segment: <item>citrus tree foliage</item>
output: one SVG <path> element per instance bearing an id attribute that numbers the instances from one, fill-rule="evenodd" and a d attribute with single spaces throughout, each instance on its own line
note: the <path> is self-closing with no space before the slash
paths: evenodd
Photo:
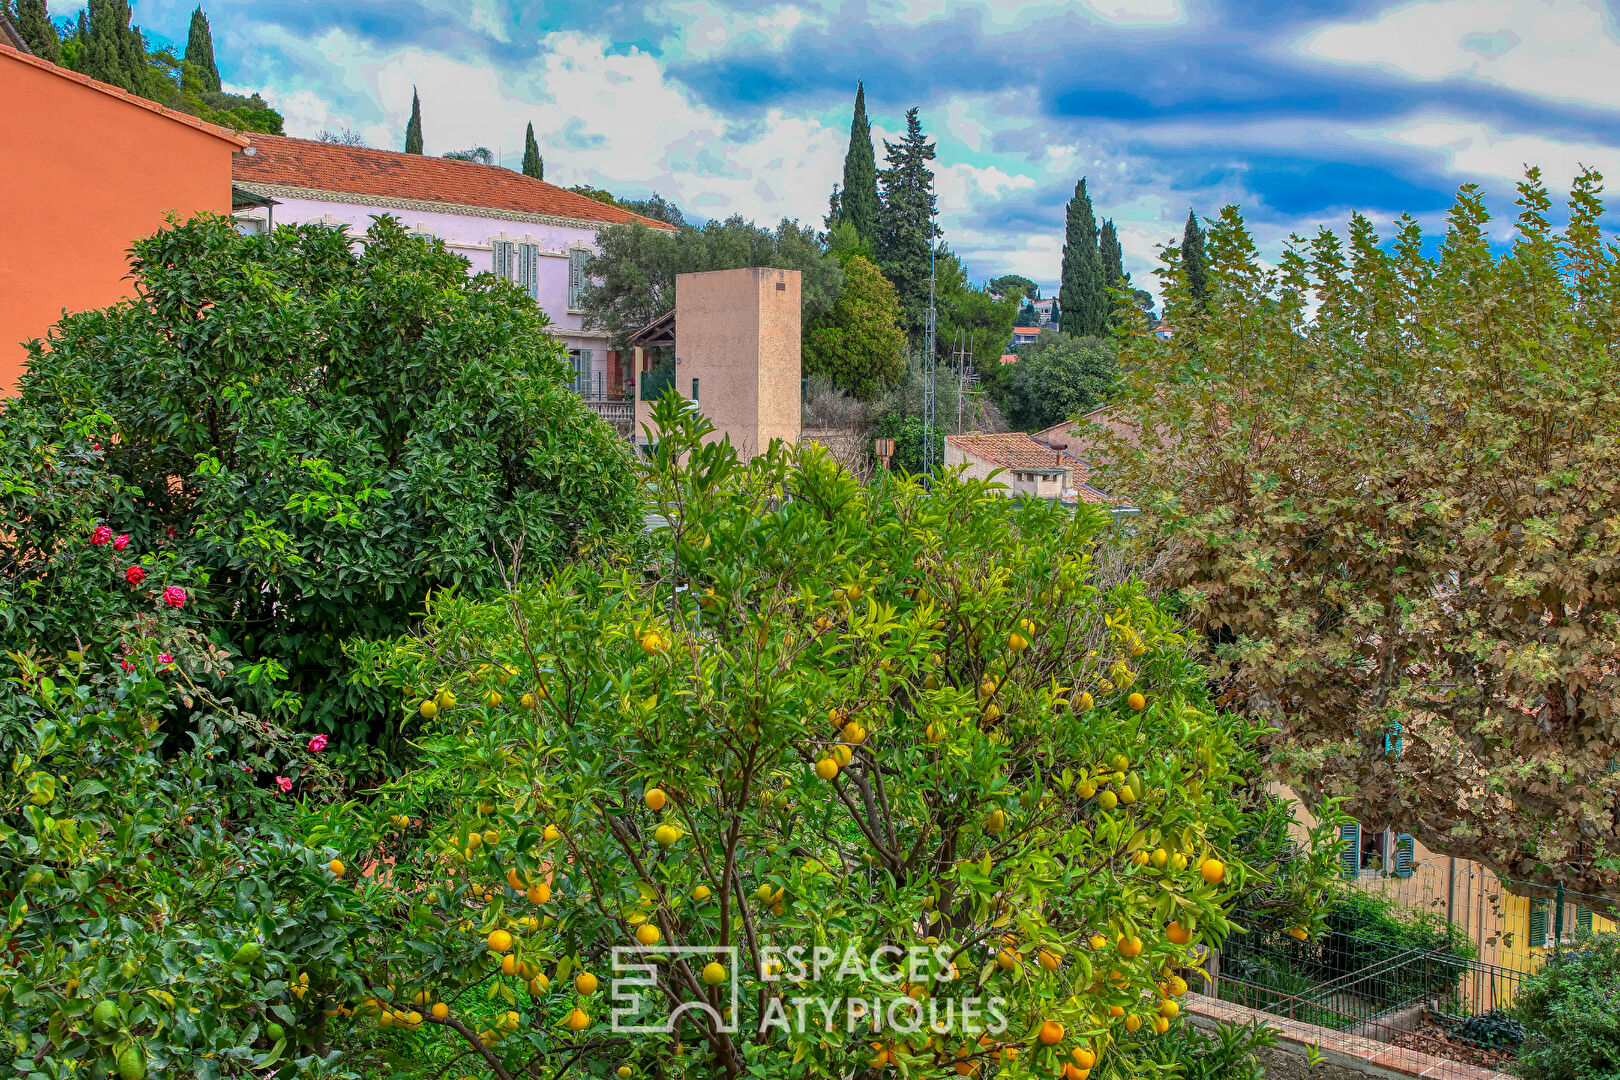
<path id="1" fill-rule="evenodd" d="M 80 520 L 91 518 L 130 538 L 132 553 L 161 551 L 170 572 L 187 574 L 192 607 L 217 643 L 287 670 L 278 691 L 300 697 L 301 725 L 327 731 L 376 717 L 360 688 L 347 687 L 340 673 L 344 640 L 401 633 L 432 588 L 490 588 L 514 565 L 543 567 L 606 543 L 636 517 L 630 452 L 566 387 L 567 363 L 543 313 L 511 283 L 467 275 L 466 260 L 380 217 L 359 242 L 345 230 L 313 225 L 283 227 L 266 236 L 242 236 L 226 218 L 203 216 L 136 242 L 132 260 L 137 295 L 111 307 L 67 316 L 32 352 L 19 397 L 6 405 L 6 424 L 57 455 L 22 455 L 20 474 L 0 494 L 15 529 L 0 530 L 0 558 L 27 574 L 31 648 L 57 656 L 80 639 L 100 638 L 55 555 L 84 548 Z M 59 492 L 67 478 L 98 470 L 106 492 L 78 509 L 71 530 L 29 491 Z M 268 681 L 236 690 L 268 706 Z M 123 588 L 113 574 L 99 588 Z"/>
<path id="2" fill-rule="evenodd" d="M 824 375 L 862 400 L 869 400 L 898 379 L 904 369 L 903 355 L 906 339 L 898 321 L 899 307 L 894 289 L 872 261 L 858 254 L 844 260 L 845 286 L 833 309 L 804 333 L 803 351 L 805 372 Z"/>
<path id="3" fill-rule="evenodd" d="M 330 1047 L 317 1000 L 370 952 L 375 916 L 330 850 L 306 847 L 303 834 L 324 816 L 252 783 L 267 759 L 300 779 L 304 791 L 331 793 L 338 785 L 300 739 L 242 712 L 207 689 L 230 665 L 206 639 L 164 617 L 125 628 L 121 664 L 98 663 L 75 652 L 46 667 L 24 659 L 8 667 L 0 739 L 10 766 L 0 777 L 0 898 L 0 1017 L 9 1069 L 24 1077 L 268 1076 L 273 1065 L 296 1062 L 299 1076 L 354 1076 Z M 259 748 L 252 756 L 238 753 L 246 738 Z"/>
<path id="4" fill-rule="evenodd" d="M 1136 418 L 1139 453 L 1120 445 L 1120 490 L 1149 511 L 1168 550 L 1168 576 L 1214 647 L 1229 698 L 1282 729 L 1274 759 L 1304 796 L 1346 795 L 1348 811 L 1369 827 L 1398 826 L 1443 853 L 1475 859 L 1514 879 L 1560 879 L 1588 892 L 1620 893 L 1620 814 L 1620 502 L 1619 261 L 1601 233 L 1600 177 L 1588 170 L 1575 179 L 1564 229 L 1549 225 L 1550 198 L 1534 170 L 1521 185 L 1515 233 L 1508 251 L 1494 255 L 1484 200 L 1473 186 L 1462 189 L 1434 254 L 1416 222 L 1405 216 L 1387 243 L 1358 215 L 1345 241 L 1328 231 L 1292 243 L 1275 271 L 1262 265 L 1237 210 L 1229 208 L 1209 226 L 1207 310 L 1179 271 L 1166 279 L 1172 340 L 1138 339 L 1121 365 L 1134 376 L 1122 417 Z"/>
<path id="5" fill-rule="evenodd" d="M 649 497 L 668 525 L 653 538 L 665 555 L 646 574 L 577 564 L 495 601 L 438 597 L 420 636 L 362 650 L 418 720 L 421 764 L 375 803 L 341 816 L 375 823 L 412 935 L 373 955 L 355 1023 L 403 1026 L 434 1046 L 449 1043 L 502 1078 L 568 1067 L 627 1076 L 986 1075 L 1170 1076 L 1152 1044 L 1174 1021 L 1203 947 L 1222 940 L 1238 890 L 1248 889 L 1267 920 L 1308 933 L 1321 924 L 1313 902 L 1333 867 L 1331 850 L 1290 860 L 1257 824 L 1255 726 L 1214 708 L 1176 624 L 1133 582 L 1100 572 L 1101 515 L 1004 498 L 979 481 L 861 487 L 817 449 L 778 446 L 745 467 L 727 444 L 703 444 L 710 426 L 671 394 L 658 404 Z M 629 1034 L 610 1024 L 613 946 L 650 946 L 660 989 L 650 991 L 639 1022 L 656 1023 L 687 1002 L 735 1009 L 736 1034 L 709 1015 L 689 1012 L 673 1034 Z M 863 957 L 855 969 L 802 975 L 790 960 L 775 968 L 769 949 L 800 945 Z M 834 1003 L 830 1026 L 761 1023 L 794 1011 L 796 996 Z M 894 1007 L 940 1016 L 943 1030 L 904 1035 L 888 1025 Z M 865 961 L 883 947 L 921 949 L 919 964 Z M 737 959 L 683 956 L 670 945 L 735 947 Z M 851 998 L 886 1018 L 844 1026 Z M 985 1031 L 988 998 L 1001 998 L 1005 1030 Z"/>

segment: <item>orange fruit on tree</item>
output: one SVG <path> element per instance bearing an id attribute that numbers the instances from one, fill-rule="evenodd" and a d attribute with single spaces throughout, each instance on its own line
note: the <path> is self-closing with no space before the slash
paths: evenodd
<path id="1" fill-rule="evenodd" d="M 636 940 L 643 946 L 652 946 L 657 944 L 661 938 L 661 932 L 653 923 L 647 922 L 638 927 L 635 933 Z"/>
<path id="2" fill-rule="evenodd" d="M 1189 945 L 1191 938 L 1191 932 L 1177 922 L 1172 921 L 1166 929 L 1165 936 L 1171 943 L 1182 946 Z"/>
<path id="3" fill-rule="evenodd" d="M 1221 884 L 1225 877 L 1225 866 L 1219 859 L 1209 858 L 1201 862 L 1199 868 L 1201 878 L 1207 883 L 1213 885 Z"/>
<path id="4" fill-rule="evenodd" d="M 1097 1059 L 1095 1052 L 1088 1047 L 1082 1046 L 1075 1046 L 1071 1052 L 1071 1056 L 1080 1068 L 1089 1070 L 1094 1067 Z"/>
<path id="5" fill-rule="evenodd" d="M 648 808 L 656 812 L 662 810 L 667 802 L 666 793 L 657 787 L 646 789 L 644 800 Z"/>
<path id="6" fill-rule="evenodd" d="M 597 977 L 589 972 L 581 972 L 575 979 L 575 990 L 582 995 L 590 995 L 595 993 L 599 984 Z"/>
<path id="7" fill-rule="evenodd" d="M 505 930 L 497 928 L 489 932 L 487 939 L 487 944 L 490 950 L 501 953 L 507 953 L 512 947 L 514 942 L 511 934 Z"/>
<path id="8" fill-rule="evenodd" d="M 839 765 L 835 759 L 829 757 L 820 759 L 815 766 L 815 775 L 825 781 L 831 781 L 838 775 Z"/>
<path id="9" fill-rule="evenodd" d="M 1142 1024 L 1141 1018 L 1135 1014 L 1131 1014 L 1125 1018 L 1125 1025 L 1127 1031 L 1133 1033 L 1139 1030 Z"/>
<path id="10" fill-rule="evenodd" d="M 526 896 L 529 901 L 537 905 L 542 905 L 549 902 L 551 897 L 551 890 L 549 884 L 543 881 L 537 881 L 528 887 Z"/>
<path id="11" fill-rule="evenodd" d="M 1130 958 L 1139 955 L 1143 949 L 1143 943 L 1141 939 L 1135 936 L 1121 939 L 1118 944 L 1118 948 L 1121 955 Z"/>
<path id="12" fill-rule="evenodd" d="M 328 868 L 335 878 L 340 878 L 344 876 L 345 871 L 345 867 L 341 860 L 334 858 L 328 864 Z"/>
<path id="13" fill-rule="evenodd" d="M 1063 1040 L 1065 1032 L 1063 1025 L 1055 1021 L 1047 1020 L 1042 1023 L 1038 1032 L 1038 1039 L 1044 1045 L 1053 1045 Z"/>
<path id="14" fill-rule="evenodd" d="M 1140 711 L 1144 709 L 1146 705 L 1146 699 L 1140 692 L 1133 692 L 1128 696 L 1127 701 L 1128 706 L 1134 711 Z"/>
<path id="15" fill-rule="evenodd" d="M 566 1015 L 565 1024 L 571 1030 L 577 1032 L 582 1030 L 589 1026 L 591 1022 L 590 1018 L 582 1009 L 574 1008 Z"/>

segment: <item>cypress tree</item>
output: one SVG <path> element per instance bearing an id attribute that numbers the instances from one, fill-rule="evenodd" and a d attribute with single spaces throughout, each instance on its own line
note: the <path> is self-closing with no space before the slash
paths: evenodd
<path id="1" fill-rule="evenodd" d="M 413 98 L 411 114 L 406 128 L 404 149 L 405 153 L 423 154 L 423 142 L 419 98 L 415 87 L 413 87 Z"/>
<path id="2" fill-rule="evenodd" d="M 1123 270 L 1122 260 L 1123 254 L 1112 219 L 1106 219 L 1102 227 L 1099 244 L 1105 284 L 1110 289 L 1129 288 L 1129 277 Z"/>
<path id="3" fill-rule="evenodd" d="M 1206 308 L 1209 294 L 1207 262 L 1204 243 L 1204 232 L 1199 224 L 1195 213 L 1189 209 L 1181 250 L 1183 267 L 1189 294 L 1197 310 Z"/>
<path id="4" fill-rule="evenodd" d="M 885 276 L 894 284 L 901 306 L 903 326 L 916 339 L 925 331 L 930 281 L 930 257 L 935 239 L 941 234 L 934 223 L 935 198 L 932 185 L 933 173 L 927 163 L 935 158 L 935 144 L 924 137 L 917 106 L 907 111 L 907 134 L 897 143 L 885 142 L 887 168 L 881 174 L 883 197 L 878 219 L 875 248 L 879 264 Z M 843 207 L 846 220 L 849 214 L 848 189 L 843 192 Z"/>
<path id="5" fill-rule="evenodd" d="M 525 150 L 521 170 L 524 175 L 543 180 L 543 160 L 539 152 L 531 121 L 527 127 L 525 141 Z"/>
<path id="6" fill-rule="evenodd" d="M 183 58 L 182 75 L 182 85 L 184 89 L 216 93 L 221 91 L 221 81 L 216 64 L 209 22 L 199 6 L 191 15 L 188 39 Z"/>
<path id="7" fill-rule="evenodd" d="M 1063 249 L 1062 272 L 1059 300 L 1063 314 L 1062 331 L 1071 336 L 1102 336 L 1107 333 L 1109 307 L 1097 225 L 1085 178 L 1081 178 L 1067 207 L 1065 244 Z"/>
<path id="8" fill-rule="evenodd" d="M 54 63 L 60 62 L 60 46 L 57 32 L 49 16 L 45 0 L 17 0 L 14 27 L 34 55 Z"/>
<path id="9" fill-rule="evenodd" d="M 842 193 L 839 197 L 840 220 L 847 220 L 855 226 L 863 241 L 871 244 L 876 236 L 880 209 L 874 148 L 864 100 L 864 84 L 858 81 L 848 149 L 844 166 Z M 838 222 L 834 220 L 828 228 L 835 228 Z"/>

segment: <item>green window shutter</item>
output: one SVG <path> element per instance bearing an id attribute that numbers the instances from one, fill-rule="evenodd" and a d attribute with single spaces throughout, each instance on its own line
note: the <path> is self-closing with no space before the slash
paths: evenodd
<path id="1" fill-rule="evenodd" d="M 1393 864 L 1395 876 L 1404 878 L 1413 876 L 1415 863 L 1415 840 L 1413 836 L 1403 833 L 1396 836 Z"/>
<path id="2" fill-rule="evenodd" d="M 1360 867 L 1360 827 L 1358 822 L 1339 826 L 1342 845 L 1340 855 L 1342 877 L 1354 878 L 1358 875 Z"/>
<path id="3" fill-rule="evenodd" d="M 585 265 L 591 256 L 590 250 L 585 248 L 571 248 L 569 254 L 568 309 L 578 309 L 580 294 L 585 285 Z"/>
<path id="4" fill-rule="evenodd" d="M 1534 948 L 1545 947 L 1547 942 L 1547 903 L 1545 899 L 1537 898 L 1530 901 L 1528 924 L 1528 937 L 1527 946 Z"/>
<path id="5" fill-rule="evenodd" d="M 538 300 L 538 246 L 530 244 L 521 244 L 519 248 L 519 284 L 533 298 Z"/>
<path id="6" fill-rule="evenodd" d="M 1576 912 L 1576 927 L 1578 932 L 1585 933 L 1590 933 L 1593 928 L 1593 910 L 1577 907 Z"/>

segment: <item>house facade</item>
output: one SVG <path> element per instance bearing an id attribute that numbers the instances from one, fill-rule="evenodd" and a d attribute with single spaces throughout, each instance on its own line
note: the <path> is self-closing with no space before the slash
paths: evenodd
<path id="1" fill-rule="evenodd" d="M 171 213 L 183 219 L 202 211 L 231 212 L 232 154 L 247 145 L 247 139 L 8 46 L 0 39 L 0 143 L 12 156 L 0 171 L 0 358 L 0 397 L 14 393 L 27 355 L 20 342 L 44 335 L 64 314 L 107 306 L 132 293 L 127 251 L 134 240 L 162 229 Z"/>
<path id="2" fill-rule="evenodd" d="M 1056 450 L 1021 432 L 988 434 L 975 432 L 945 436 L 944 463 L 947 468 L 962 467 L 965 477 L 992 480 L 1005 486 L 1008 497 L 1020 496 L 1104 505 L 1111 503 L 1108 495 L 1085 482 L 1090 473 L 1084 462 L 1060 450 Z"/>
<path id="3" fill-rule="evenodd" d="M 345 225 L 362 233 L 375 215 L 392 214 L 411 232 L 440 239 L 451 250 L 468 258 L 470 273 L 489 272 L 518 283 L 548 315 L 573 364 L 576 390 L 628 435 L 634 374 L 629 359 L 608 348 L 607 331 L 585 329 L 578 303 L 598 228 L 634 222 L 662 230 L 672 227 L 507 169 L 474 162 L 257 134 L 235 162 L 233 177 L 236 187 L 271 203 L 237 211 L 236 218 L 245 231 L 263 231 L 282 223 Z"/>

